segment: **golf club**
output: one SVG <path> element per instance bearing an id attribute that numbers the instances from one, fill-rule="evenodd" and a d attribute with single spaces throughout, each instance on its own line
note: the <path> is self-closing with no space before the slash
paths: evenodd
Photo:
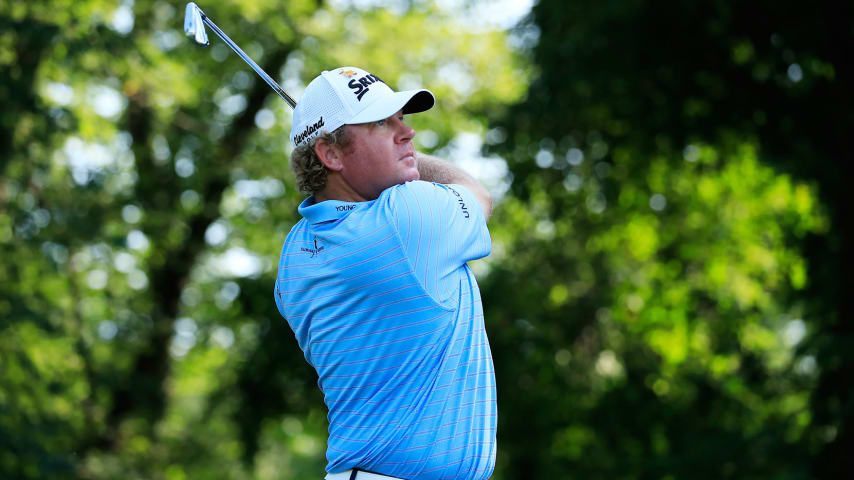
<path id="1" fill-rule="evenodd" d="M 196 43 L 205 46 L 210 45 L 204 24 L 207 24 L 223 41 L 261 76 L 273 89 L 292 109 L 295 108 L 296 102 L 259 66 L 237 45 L 193 2 L 189 2 L 186 7 L 184 23 L 184 30 L 186 35 L 193 37 Z"/>

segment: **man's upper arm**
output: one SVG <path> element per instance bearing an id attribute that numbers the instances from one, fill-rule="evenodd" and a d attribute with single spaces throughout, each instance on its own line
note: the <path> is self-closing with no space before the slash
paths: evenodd
<path id="1" fill-rule="evenodd" d="M 491 250 L 491 241 L 484 213 L 475 194 L 463 185 L 444 185 L 416 180 L 397 187 L 391 200 L 398 231 L 409 259 L 420 278 L 428 283 L 437 282 L 469 261 L 487 256 Z"/>
<path id="2" fill-rule="evenodd" d="M 483 213 L 485 221 L 488 221 L 491 215 L 493 207 L 493 201 L 491 196 L 487 190 L 479 183 L 475 181 L 470 184 L 464 184 L 460 185 L 469 189 L 476 199 Z"/>

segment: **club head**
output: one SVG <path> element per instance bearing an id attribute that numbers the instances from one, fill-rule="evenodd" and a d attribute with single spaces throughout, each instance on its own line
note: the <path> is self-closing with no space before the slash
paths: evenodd
<path id="1" fill-rule="evenodd" d="M 184 30 L 186 35 L 194 38 L 195 42 L 201 45 L 206 46 L 210 45 L 203 20 L 202 19 L 202 10 L 193 2 L 189 2 L 186 7 L 184 26 Z"/>

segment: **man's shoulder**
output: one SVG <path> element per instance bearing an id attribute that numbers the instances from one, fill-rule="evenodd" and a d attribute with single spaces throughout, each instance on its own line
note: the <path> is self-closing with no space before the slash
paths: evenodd
<path id="1" fill-rule="evenodd" d="M 420 180 L 414 180 L 388 188 L 381 194 L 380 199 L 384 199 L 387 201 L 393 201 L 402 197 L 433 199 L 447 198 L 447 194 L 459 196 L 459 190 L 466 188 L 459 185 L 448 185 Z"/>
<path id="2" fill-rule="evenodd" d="M 420 211 L 426 208 L 436 207 L 439 194 L 436 184 L 429 182 L 419 180 L 415 180 L 393 186 L 385 189 L 375 203 L 374 208 L 386 211 L 393 216 L 404 215 L 408 212 L 413 213 Z"/>
<path id="3" fill-rule="evenodd" d="M 404 194 L 410 192 L 416 192 L 429 190 L 432 183 L 420 180 L 414 180 L 395 185 L 384 190 L 381 196 L 391 197 L 397 195 Z"/>
<path id="4" fill-rule="evenodd" d="M 305 218 L 300 218 L 290 229 L 286 237 L 286 240 L 304 230 L 305 230 L 308 222 Z"/>
<path id="5" fill-rule="evenodd" d="M 282 248 L 282 255 L 286 254 L 289 248 L 292 248 L 295 243 L 297 243 L 299 238 L 306 233 L 308 223 L 305 218 L 300 218 L 291 228 L 285 237 Z"/>
<path id="6" fill-rule="evenodd" d="M 437 211 L 446 211 L 459 208 L 466 219 L 470 218 L 469 206 L 477 203 L 474 195 L 467 187 L 457 184 L 445 184 L 416 180 L 391 187 L 382 193 L 386 196 L 382 204 L 390 205 L 394 211 L 404 209 L 414 213 L 426 210 Z"/>

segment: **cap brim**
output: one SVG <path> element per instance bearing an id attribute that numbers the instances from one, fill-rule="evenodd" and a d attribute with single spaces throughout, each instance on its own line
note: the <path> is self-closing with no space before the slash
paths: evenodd
<path id="1" fill-rule="evenodd" d="M 429 90 L 422 89 L 398 92 L 385 96 L 363 110 L 358 114 L 347 122 L 347 124 L 357 124 L 373 122 L 387 118 L 391 116 L 401 109 L 404 114 L 418 113 L 428 110 L 434 106 L 435 102 L 435 98 Z"/>

